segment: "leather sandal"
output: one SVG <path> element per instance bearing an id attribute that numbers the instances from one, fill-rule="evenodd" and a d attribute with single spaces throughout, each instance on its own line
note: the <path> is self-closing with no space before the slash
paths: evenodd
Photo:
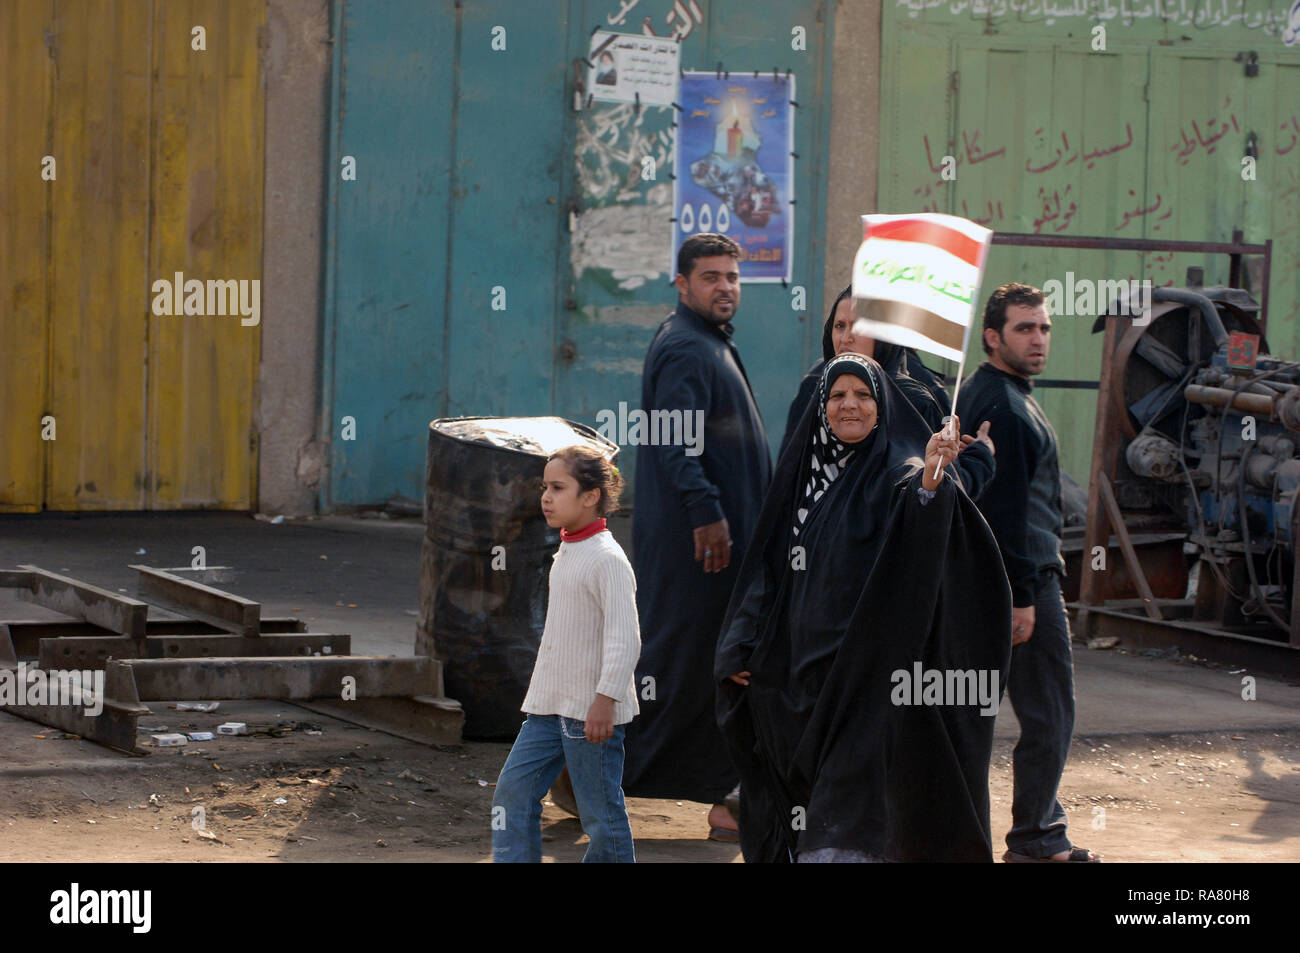
<path id="1" fill-rule="evenodd" d="M 1068 857 L 1063 860 L 1055 860 L 1051 857 L 1037 858 L 1013 851 L 1009 849 L 1002 856 L 1003 861 L 1007 863 L 1101 863 L 1101 855 L 1080 847 L 1072 846 Z"/>
<path id="2" fill-rule="evenodd" d="M 718 842 L 727 843 L 739 843 L 739 832 L 733 829 L 718 827 L 711 827 L 707 840 Z"/>

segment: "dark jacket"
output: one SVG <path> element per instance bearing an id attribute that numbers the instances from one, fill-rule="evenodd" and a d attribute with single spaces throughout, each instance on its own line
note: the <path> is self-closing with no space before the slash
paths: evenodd
<path id="1" fill-rule="evenodd" d="M 1032 382 L 1017 375 L 1006 373 L 985 362 L 963 383 L 959 395 L 959 414 L 966 430 L 972 430 L 975 422 L 990 420 L 990 434 L 997 448 L 997 472 L 979 500 L 979 507 L 997 538 L 1011 583 L 1014 605 L 1021 608 L 1034 604 L 1035 576 L 1045 569 L 1065 573 L 1060 548 L 1063 526 L 1057 437 L 1052 426 L 1032 394 Z"/>

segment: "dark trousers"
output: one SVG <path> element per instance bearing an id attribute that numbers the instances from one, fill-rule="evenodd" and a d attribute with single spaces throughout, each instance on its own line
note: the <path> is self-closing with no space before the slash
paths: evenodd
<path id="1" fill-rule="evenodd" d="M 1030 640 L 1012 648 L 1007 692 L 1022 730 L 1013 754 L 1013 826 L 1005 841 L 1011 850 L 1040 859 L 1070 848 L 1065 811 L 1056 797 L 1071 743 L 1075 713 L 1072 657 L 1068 621 L 1057 573 L 1049 571 L 1040 574 L 1036 582 L 1035 623 Z"/>

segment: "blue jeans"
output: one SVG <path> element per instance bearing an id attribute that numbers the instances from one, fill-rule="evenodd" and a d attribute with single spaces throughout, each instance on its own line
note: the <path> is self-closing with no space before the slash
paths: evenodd
<path id="1" fill-rule="evenodd" d="M 1072 657 L 1069 626 L 1057 573 L 1045 572 L 1036 580 L 1035 621 L 1031 639 L 1012 648 L 1007 692 L 1022 732 L 1013 753 L 1013 826 L 1005 839 L 1009 849 L 1038 859 L 1072 848 L 1068 835 L 1066 813 L 1056 796 L 1070 748 L 1075 715 Z"/>
<path id="2" fill-rule="evenodd" d="M 621 785 L 623 769 L 625 725 L 616 725 L 610 739 L 596 745 L 585 740 L 585 722 L 560 716 L 528 714 L 499 777 L 493 801 L 492 820 L 493 862 L 541 862 L 541 800 L 566 764 L 579 810 L 582 828 L 591 840 L 582 862 L 634 862 L 633 842 Z"/>

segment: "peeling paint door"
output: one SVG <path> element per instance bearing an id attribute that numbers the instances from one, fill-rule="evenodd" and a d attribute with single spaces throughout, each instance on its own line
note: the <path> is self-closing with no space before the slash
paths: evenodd
<path id="1" fill-rule="evenodd" d="M 119 0 L 115 2 L 18 0 L 0 5 L 5 80 L 0 106 L 8 139 L 3 160 L 0 290 L 6 297 L 0 312 L 0 390 L 5 410 L 0 427 L 0 511 L 115 510 L 193 507 L 248 509 L 255 499 L 255 452 L 251 427 L 260 327 L 242 326 L 238 317 L 156 316 L 150 313 L 152 281 L 181 272 L 191 279 L 260 279 L 263 104 L 259 46 L 264 4 L 256 0 Z M 194 49 L 192 30 L 205 29 L 205 50 Z M 43 156 L 51 157 L 53 177 L 42 178 Z"/>
<path id="2" fill-rule="evenodd" d="M 674 116 L 674 108 L 594 102 L 568 114 L 573 127 L 571 171 L 573 202 L 566 221 L 563 272 L 566 279 L 559 304 L 555 399 L 558 414 L 595 426 L 598 411 L 641 406 L 641 373 L 646 351 L 660 322 L 676 308 L 678 293 L 672 285 Z M 829 115 L 833 13 L 822 0 L 758 0 L 743 4 L 699 1 L 697 5 L 647 2 L 636 9 L 659 36 L 669 35 L 677 26 L 676 7 L 686 12 L 689 31 L 681 43 L 681 68 L 742 72 L 790 69 L 796 75 L 798 107 L 795 112 L 795 205 L 787 209 L 796 221 L 792 286 L 743 284 L 735 340 L 765 423 L 773 456 L 783 435 L 788 407 L 807 368 L 820 358 L 825 213 L 824 174 L 829 153 Z M 627 26 L 604 26 L 619 6 L 612 2 L 574 3 L 572 9 L 582 8 L 570 33 L 570 56 L 585 56 L 592 26 L 638 34 L 643 26 L 632 16 Z M 634 473 L 635 447 L 623 447 L 619 469 L 629 477 Z"/>
<path id="3" fill-rule="evenodd" d="M 0 83 L 0 125 L 8 142 L 0 151 L 0 429 L 0 512 L 32 512 L 40 509 L 44 499 L 44 471 L 47 457 L 42 431 L 48 436 L 49 310 L 48 258 L 50 190 L 40 180 L 47 140 L 53 74 L 49 52 L 40 38 L 52 20 L 53 1 L 0 4 L 0 60 L 5 82 Z M 13 148 L 15 143 L 31 143 L 33 148 Z"/>
<path id="4" fill-rule="evenodd" d="M 322 486 L 322 508 L 383 500 L 394 494 L 422 497 L 429 420 L 441 416 L 551 414 L 559 236 L 563 218 L 566 17 L 552 5 L 348 0 L 336 5 L 326 306 L 327 322 L 323 398 L 331 447 L 329 480 Z M 355 179 L 345 179 L 341 170 L 347 157 L 355 161 Z"/>
<path id="5" fill-rule="evenodd" d="M 1279 38 L 1208 9 L 1195 31 L 1173 20 L 1111 21 L 1108 49 L 1093 49 L 1094 23 L 1067 22 L 1085 14 L 1062 9 L 1059 20 L 1017 20 L 948 9 L 885 4 L 882 34 L 880 203 L 884 212 L 931 210 L 970 217 L 1002 232 L 1227 242 L 1239 228 L 1246 242 L 1274 241 L 1269 303 L 1269 340 L 1277 354 L 1294 354 L 1300 338 L 1300 65 Z M 1149 277 L 1157 284 L 1184 285 L 1188 266 L 1202 266 L 1206 284 L 1228 283 L 1229 261 L 1223 256 L 993 246 L 988 259 L 983 294 L 1005 281 L 1095 280 Z M 1058 432 L 1063 467 L 1077 477 L 1087 473 L 1092 450 L 1096 401 L 1101 337 L 1091 333 L 1096 302 L 1088 312 L 1055 315 L 1051 358 L 1043 381 L 1037 394 Z M 1254 180 L 1242 179 L 1242 159 L 1253 131 L 1259 156 Z M 984 358 L 976 332 L 967 351 L 967 372 Z M 1243 50 L 1258 50 L 1259 75 L 1248 77 Z M 955 160 L 955 177 L 945 180 L 941 173 L 945 155 Z M 1258 275 L 1249 290 L 1261 298 Z"/>
<path id="6" fill-rule="evenodd" d="M 660 37 L 683 30 L 684 67 L 794 68 L 804 103 L 796 118 L 796 281 L 806 292 L 805 312 L 791 309 L 791 288 L 747 286 L 737 338 L 776 447 L 788 405 L 811 355 L 812 321 L 820 333 L 822 178 L 828 139 L 823 103 L 829 103 L 830 25 L 826 0 L 736 2 L 645 0 L 620 22 L 620 0 L 557 0 L 553 3 L 344 0 L 336 5 L 323 386 L 331 473 L 320 494 L 322 508 L 422 495 L 427 427 L 433 417 L 460 415 L 559 415 L 594 426 L 597 410 L 640 400 L 640 369 L 654 329 L 677 301 L 669 282 L 672 152 L 671 109 L 600 104 L 575 110 L 575 65 L 588 51 L 593 26 L 639 35 L 644 20 Z M 796 26 L 807 36 L 803 50 L 791 49 Z M 345 158 L 355 159 L 356 179 L 342 176 Z M 646 155 L 656 160 L 653 176 L 641 177 Z"/>
<path id="7" fill-rule="evenodd" d="M 942 37 L 899 24 L 902 46 L 889 46 L 881 92 L 889 127 L 882 131 L 881 211 L 933 210 L 969 217 L 1004 232 L 1228 242 L 1237 228 L 1250 243 L 1275 236 L 1270 329 L 1273 345 L 1295 334 L 1295 212 L 1300 193 L 1295 164 L 1272 154 L 1291 141 L 1284 129 L 1295 103 L 1296 66 L 1261 61 L 1261 76 L 1249 79 L 1231 51 L 1125 47 L 1098 53 L 1034 37 Z M 1228 283 L 1227 256 L 994 246 L 988 258 L 982 297 L 1002 282 L 1092 281 L 1149 277 L 1156 284 L 1183 285 L 1188 265 L 1203 266 L 1206 284 Z M 1097 378 L 1101 338 L 1091 332 L 1096 301 L 1055 315 L 1051 358 L 1037 395 L 1059 433 L 1063 468 L 1077 477 L 1088 470 L 1094 428 Z M 1242 181 L 1241 161 L 1250 127 L 1277 133 L 1261 143 L 1258 181 Z M 967 352 L 967 374 L 984 358 L 977 328 Z M 946 155 L 955 160 L 955 178 L 945 182 L 940 172 Z M 947 72 L 931 68 L 940 55 L 950 64 Z"/>
<path id="8" fill-rule="evenodd" d="M 1248 127 L 1256 136 L 1257 163 L 1255 187 L 1246 190 L 1243 224 L 1246 241 L 1259 242 L 1271 237 L 1273 257 L 1268 305 L 1268 338 L 1274 352 L 1293 359 L 1300 351 L 1300 67 L 1293 49 L 1289 51 L 1260 54 L 1260 76 L 1247 80 L 1249 95 L 1247 106 Z"/>

